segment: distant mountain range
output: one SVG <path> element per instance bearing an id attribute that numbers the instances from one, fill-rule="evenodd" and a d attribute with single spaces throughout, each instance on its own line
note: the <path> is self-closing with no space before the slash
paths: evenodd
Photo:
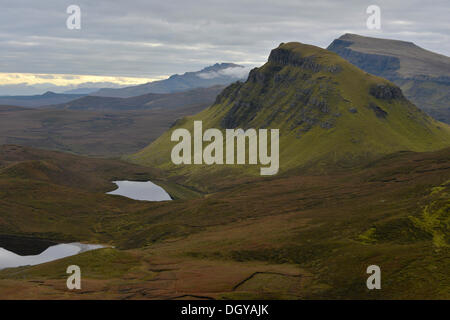
<path id="1" fill-rule="evenodd" d="M 41 95 L 21 96 L 0 96 L 0 105 L 10 105 L 26 107 L 33 108 L 42 106 L 47 105 L 64 103 L 70 101 L 77 99 L 86 95 L 84 94 L 60 94 L 49 91 Z"/>
<path id="2" fill-rule="evenodd" d="M 76 94 L 87 95 L 93 93 L 102 89 L 104 88 L 78 88 L 62 92 L 65 94 Z"/>
<path id="3" fill-rule="evenodd" d="M 225 86 L 217 85 L 209 88 L 201 88 L 193 89 L 188 91 L 164 94 L 159 94 L 151 93 L 143 95 L 126 98 L 91 96 L 85 96 L 75 100 L 66 103 L 50 106 L 49 107 L 61 109 L 78 110 L 105 111 L 110 110 L 120 111 L 127 110 L 141 110 L 160 109 L 171 110 L 181 108 L 188 108 L 198 106 L 206 106 L 210 105 L 215 101 L 216 97 L 224 88 Z"/>
<path id="4" fill-rule="evenodd" d="M 152 83 L 142 86 L 123 88 L 129 93 L 145 92 L 145 94 L 124 98 L 118 97 L 108 97 L 80 94 L 59 94 L 48 92 L 42 95 L 0 97 L 0 143 L 10 143 L 98 156 L 117 156 L 138 151 L 165 132 L 174 121 L 187 115 L 195 114 L 214 103 L 218 94 L 225 88 L 224 84 L 209 85 L 217 83 L 231 83 L 246 73 L 246 68 L 233 64 L 216 64 L 199 72 L 187 73 L 181 76 L 175 75 L 166 80 L 155 83 L 156 90 L 166 87 L 166 91 L 176 91 L 172 93 L 148 93 L 153 87 Z"/>
<path id="5" fill-rule="evenodd" d="M 356 67 L 333 52 L 309 45 L 293 42 L 281 45 L 272 51 L 266 64 L 251 71 L 246 82 L 237 82 L 227 87 L 218 97 L 215 104 L 196 115 L 185 118 L 145 149 L 127 159 L 140 164 L 156 166 L 189 177 L 191 183 L 198 188 L 207 188 L 208 177 L 214 177 L 212 185 L 219 179 L 229 179 L 240 174 L 258 174 L 259 166 L 248 167 L 225 165 L 174 165 L 171 161 L 171 151 L 176 143 L 170 140 L 171 132 L 178 128 L 193 129 L 193 120 L 203 120 L 203 130 L 210 128 L 280 128 L 280 169 L 283 173 L 297 168 L 311 168 L 315 171 L 328 167 L 341 168 L 356 166 L 381 156 L 403 150 L 430 151 L 450 146 L 450 127 L 431 118 L 406 99 L 399 88 L 386 80 L 369 74 Z"/>
<path id="6" fill-rule="evenodd" d="M 38 148 L 57 150 L 73 153 L 96 156 L 118 157 L 124 154 L 130 154 L 138 151 L 157 138 L 171 126 L 175 120 L 188 115 L 196 114 L 213 103 L 215 96 L 211 96 L 210 100 L 206 104 L 188 105 L 181 104 L 174 108 L 156 108 L 132 110 L 113 109 L 97 110 L 96 111 L 47 108 L 28 108 L 13 106 L 0 106 L 0 144 L 16 144 Z M 101 97 L 100 99 L 109 99 Z"/>
<path id="7" fill-rule="evenodd" d="M 450 124 L 450 58 L 424 49 L 410 42 L 366 37 L 353 34 L 345 34 L 331 43 L 327 49 L 336 53 L 361 69 L 372 74 L 383 77 L 395 83 L 400 87 L 407 98 L 436 119 Z"/>
<path id="8" fill-rule="evenodd" d="M 211 99 L 211 94 L 217 91 L 220 86 L 226 86 L 233 82 L 246 78 L 248 74 L 248 69 L 240 65 L 229 63 L 217 63 L 196 72 L 187 72 L 182 75 L 173 75 L 167 79 L 148 83 L 140 85 L 121 88 L 80 88 L 61 93 L 56 93 L 49 91 L 41 95 L 19 96 L 0 96 L 0 105 L 20 106 L 29 108 L 42 107 L 53 105 L 57 105 L 64 108 L 89 110 L 100 109 L 125 109 L 148 108 L 143 105 L 151 100 L 156 100 L 168 102 L 170 99 L 169 105 L 173 105 L 177 99 L 183 106 L 187 106 L 182 99 L 186 98 L 189 103 L 196 104 L 197 102 L 203 104 Z M 210 90 L 200 90 L 194 91 L 184 96 L 180 95 L 174 96 L 175 100 L 158 95 L 189 91 L 195 89 L 216 87 Z M 94 97 L 125 98 L 137 97 L 135 99 L 126 100 L 102 99 Z M 204 98 L 200 97 L 201 94 L 207 94 Z M 72 100 L 75 103 L 69 104 Z M 141 96 L 149 95 L 145 97 Z M 84 97 L 84 99 L 78 99 Z"/>
<path id="9" fill-rule="evenodd" d="M 216 85 L 227 85 L 238 80 L 241 80 L 247 77 L 248 71 L 245 67 L 232 63 L 217 63 L 199 71 L 193 72 L 187 72 L 181 75 L 176 74 L 171 76 L 167 79 L 148 83 L 140 85 L 116 89 L 109 89 L 107 88 L 91 93 L 91 95 L 99 96 L 116 97 L 125 98 L 152 93 L 160 93 L 158 94 L 171 93 L 185 91 L 197 88 L 204 88 Z"/>

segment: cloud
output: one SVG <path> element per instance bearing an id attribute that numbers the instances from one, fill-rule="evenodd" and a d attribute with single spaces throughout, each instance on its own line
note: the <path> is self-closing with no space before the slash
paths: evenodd
<path id="1" fill-rule="evenodd" d="M 115 88 L 146 83 L 160 79 L 145 78 L 123 77 L 98 76 L 86 75 L 47 74 L 13 73 L 0 73 L 0 95 L 17 95 L 40 94 L 46 91 L 62 92 L 82 88 Z"/>
<path id="2" fill-rule="evenodd" d="M 22 83 L 33 84 L 46 83 L 50 82 L 56 85 L 75 85 L 88 82 L 109 82 L 124 85 L 129 85 L 140 84 L 156 80 L 160 80 L 160 78 L 151 78 L 129 77 L 106 76 L 70 74 L 45 74 L 23 73 L 12 73 L 0 72 L 0 85 Z"/>
<path id="3" fill-rule="evenodd" d="M 252 68 L 250 67 L 230 67 L 232 68 L 228 68 L 218 71 L 222 74 L 228 76 L 240 78 L 247 78 L 247 77 L 249 73 Z"/>
<path id="4" fill-rule="evenodd" d="M 164 1 L 144 0 L 115 1 L 101 0 L 76 0 L 82 12 L 81 30 L 70 30 L 66 29 L 67 7 L 73 2 L 57 0 L 16 0 L 3 2 L 0 16 L 0 71 L 7 73 L 64 74 L 157 79 L 167 75 L 199 70 L 214 63 L 228 61 L 249 67 L 259 66 L 265 62 L 271 50 L 281 42 L 298 41 L 324 47 L 346 32 L 411 41 L 427 49 L 450 56 L 450 41 L 448 15 L 450 4 L 449 0 L 435 0 L 432 5 L 420 0 L 376 0 L 381 9 L 381 31 L 366 29 L 366 7 L 372 3 L 355 0 L 334 1 L 330 0 L 230 0 L 226 1 L 206 0 L 187 1 L 181 0 Z"/>
<path id="5" fill-rule="evenodd" d="M 55 76 L 53 75 L 49 75 L 43 74 L 45 75 L 35 75 L 36 78 L 45 79 L 55 79 Z M 19 76 L 20 78 L 20 75 L 16 75 Z"/>
<path id="6" fill-rule="evenodd" d="M 230 67 L 228 68 L 216 71 L 211 71 L 198 74 L 197 76 L 204 79 L 212 79 L 222 77 L 227 77 L 243 79 L 247 77 L 249 72 L 251 68 L 247 67 Z"/>

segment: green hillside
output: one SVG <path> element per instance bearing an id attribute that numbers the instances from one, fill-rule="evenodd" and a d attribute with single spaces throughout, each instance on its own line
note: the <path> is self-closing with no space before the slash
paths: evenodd
<path id="1" fill-rule="evenodd" d="M 116 247 L 92 251 L 43 264 L 0 270 L 0 299 L 187 299 L 199 297 L 206 299 L 449 299 L 450 227 L 449 219 L 450 199 L 450 149 L 423 153 L 401 152 L 386 156 L 360 169 L 328 174 L 276 176 L 270 181 L 255 180 L 244 184 L 234 178 L 234 186 L 222 191 L 191 199 L 160 202 L 137 201 L 103 193 L 114 188 L 109 181 L 116 179 L 149 179 L 166 188 L 154 170 L 112 160 L 96 159 L 14 146 L 0 147 L 0 199 L 0 236 L 23 236 L 47 240 L 108 244 Z M 382 290 L 368 290 L 366 286 L 366 267 L 374 263 L 382 268 Z M 82 290 L 66 290 L 67 266 L 75 264 L 82 268 Z M 30 166 L 30 161 L 40 161 L 43 165 Z M 12 168 L 29 168 L 29 173 Z"/>
<path id="2" fill-rule="evenodd" d="M 419 151 L 430 151 L 450 146 L 450 127 L 431 118 L 408 101 L 397 86 L 386 80 L 366 73 L 332 52 L 314 46 L 297 43 L 286 43 L 273 50 L 266 64 L 251 71 L 245 83 L 237 82 L 226 88 L 218 97 L 214 105 L 194 116 L 182 119 L 152 144 L 127 159 L 140 164 L 157 166 L 178 175 L 189 176 L 193 185 L 197 179 L 204 180 L 209 176 L 226 180 L 231 175 L 236 178 L 237 173 L 254 175 L 259 173 L 260 165 L 249 166 L 213 165 L 191 165 L 175 166 L 171 161 L 171 150 L 177 143 L 170 140 L 172 131 L 177 128 L 187 128 L 192 132 L 193 120 L 203 120 L 203 128 L 257 128 L 280 129 L 280 172 L 307 167 L 318 171 L 330 166 L 334 168 L 354 166 L 382 155 L 404 150 Z"/>

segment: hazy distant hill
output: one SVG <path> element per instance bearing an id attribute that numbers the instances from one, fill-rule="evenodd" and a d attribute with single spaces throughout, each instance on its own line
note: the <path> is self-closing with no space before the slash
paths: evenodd
<path id="1" fill-rule="evenodd" d="M 66 91 L 64 91 L 64 94 L 78 94 L 85 95 L 90 94 L 104 88 L 99 87 L 97 88 L 78 88 Z"/>
<path id="2" fill-rule="evenodd" d="M 245 67 L 232 63 L 216 63 L 215 65 L 207 67 L 197 72 L 187 72 L 181 75 L 173 75 L 167 79 L 148 83 L 141 85 L 127 87 L 116 89 L 105 88 L 91 94 L 93 95 L 98 96 L 117 97 L 125 98 L 152 93 L 171 93 L 185 91 L 196 88 L 204 88 L 219 85 L 227 85 L 238 80 L 245 78 L 247 76 Z"/>
<path id="3" fill-rule="evenodd" d="M 280 171 L 284 172 L 296 168 L 332 166 L 347 167 L 357 165 L 382 155 L 404 150 L 421 151 L 435 150 L 450 146 L 450 126 L 432 119 L 406 99 L 399 88 L 387 80 L 365 73 L 333 52 L 309 45 L 298 43 L 286 43 L 273 50 L 266 64 L 251 71 L 245 83 L 237 82 L 227 87 L 218 97 L 215 104 L 195 116 L 185 118 L 149 146 L 128 159 L 140 164 L 156 165 L 202 182 L 196 187 L 205 187 L 207 175 L 216 179 L 233 176 L 242 171 L 230 171 L 232 166 L 221 165 L 195 165 L 175 166 L 171 161 L 170 153 L 175 143 L 169 137 L 174 129 L 185 128 L 192 130 L 194 120 L 203 120 L 203 130 L 210 128 L 280 128 Z M 259 174 L 259 166 L 247 168 L 233 166 L 237 170 L 243 170 L 247 173 Z"/>
<path id="4" fill-rule="evenodd" d="M 0 106 L 0 144 L 18 144 L 26 146 L 64 151 L 74 153 L 101 156 L 117 156 L 138 151 L 157 138 L 169 128 L 175 120 L 188 115 L 196 114 L 213 103 L 221 87 L 208 88 L 192 90 L 188 92 L 164 95 L 156 94 L 127 99 L 100 97 L 85 97 L 73 103 L 45 108 L 27 108 L 12 106 Z"/>
<path id="5" fill-rule="evenodd" d="M 13 105 L 33 108 L 34 107 L 38 107 L 46 105 L 63 103 L 77 99 L 81 97 L 85 96 L 85 94 L 59 94 L 49 91 L 41 95 L 21 96 L 0 96 L 0 105 Z"/>
<path id="6" fill-rule="evenodd" d="M 51 106 L 50 107 L 74 110 L 90 110 L 94 111 L 113 110 L 133 110 L 166 109 L 164 110 L 201 106 L 205 107 L 212 104 L 215 100 L 216 96 L 224 89 L 224 86 L 214 86 L 209 88 L 200 88 L 182 92 L 163 94 L 153 94 L 153 93 L 127 98 L 91 96 L 86 96 L 70 102 L 63 104 Z"/>
<path id="7" fill-rule="evenodd" d="M 418 106 L 438 120 L 450 123 L 450 58 L 424 49 L 410 42 L 367 37 L 351 34 L 345 34 L 331 43 L 328 50 L 338 53 L 342 57 L 365 71 L 388 79 L 400 86 L 405 96 Z"/>

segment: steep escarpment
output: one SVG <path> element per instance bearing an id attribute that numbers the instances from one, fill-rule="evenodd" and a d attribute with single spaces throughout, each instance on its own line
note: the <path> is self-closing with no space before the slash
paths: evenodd
<path id="1" fill-rule="evenodd" d="M 331 43 L 327 49 L 336 53 L 348 61 L 367 72 L 387 79 L 400 86 L 406 97 L 423 110 L 438 120 L 450 123 L 450 58 L 425 50 L 410 42 L 366 37 L 352 34 L 345 34 Z"/>
<path id="2" fill-rule="evenodd" d="M 388 78 L 392 78 L 397 76 L 396 72 L 400 69 L 400 59 L 397 57 L 380 54 L 370 53 L 365 53 L 353 50 L 349 48 L 353 42 L 348 40 L 336 39 L 330 45 L 327 49 L 337 53 L 342 57 L 349 61 L 363 70 L 372 74 Z"/>
<path id="3" fill-rule="evenodd" d="M 280 172 L 287 172 L 292 169 L 309 167 L 318 170 L 327 167 L 351 167 L 383 155 L 402 150 L 424 151 L 440 149 L 450 145 L 450 130 L 448 126 L 432 119 L 406 99 L 399 88 L 389 81 L 366 73 L 332 52 L 313 46 L 297 43 L 286 43 L 273 50 L 266 64 L 251 71 L 246 82 L 238 82 L 229 86 L 218 96 L 214 105 L 200 113 L 177 122 L 171 129 L 149 146 L 127 159 L 141 164 L 155 165 L 178 174 L 191 177 L 224 176 L 224 171 L 230 176 L 246 174 L 258 174 L 256 168 L 250 166 L 214 165 L 174 165 L 171 161 L 171 150 L 176 143 L 170 140 L 172 131 L 178 128 L 193 130 L 193 120 L 203 121 L 203 129 L 212 128 L 226 129 L 231 128 L 255 128 L 280 129 Z"/>

